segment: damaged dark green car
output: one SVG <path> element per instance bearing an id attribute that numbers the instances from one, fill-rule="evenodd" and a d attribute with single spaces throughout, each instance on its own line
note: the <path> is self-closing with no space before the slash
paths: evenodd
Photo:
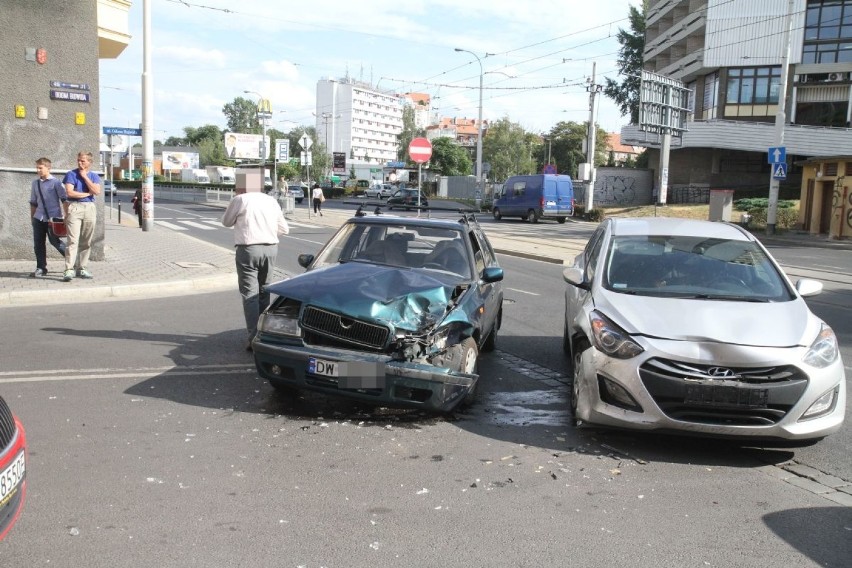
<path id="1" fill-rule="evenodd" d="M 278 297 L 261 317 L 253 346 L 257 371 L 280 391 L 310 390 L 384 406 L 418 408 L 445 413 L 472 401 L 479 379 L 477 365 L 480 352 L 494 350 L 502 315 L 502 271 L 491 246 L 472 214 L 462 214 L 458 220 L 388 216 L 355 216 L 344 224 L 317 255 L 301 254 L 298 262 L 308 270 L 299 276 L 270 285 L 269 291 Z"/>

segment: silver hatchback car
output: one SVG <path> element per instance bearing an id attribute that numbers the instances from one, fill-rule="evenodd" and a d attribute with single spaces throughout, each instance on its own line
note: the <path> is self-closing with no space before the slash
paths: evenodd
<path id="1" fill-rule="evenodd" d="M 645 430 L 669 431 L 711 436 L 777 440 L 807 440 L 821 438 L 839 429 L 844 421 L 846 394 L 844 369 L 834 331 L 810 311 L 803 298 L 821 293 L 822 283 L 804 278 L 793 285 L 756 237 L 734 224 L 670 218 L 610 218 L 601 223 L 573 265 L 562 272 L 567 285 L 563 347 L 573 363 L 572 410 L 577 423 Z"/>

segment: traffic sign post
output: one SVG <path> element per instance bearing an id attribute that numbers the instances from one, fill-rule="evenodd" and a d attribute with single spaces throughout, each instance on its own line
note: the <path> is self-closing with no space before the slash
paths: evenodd
<path id="1" fill-rule="evenodd" d="M 768 164 L 779 164 L 783 163 L 786 164 L 786 149 L 783 145 L 778 147 L 768 147 Z"/>
<path id="2" fill-rule="evenodd" d="M 787 163 L 778 163 L 773 165 L 772 172 L 773 179 L 778 180 L 786 180 L 787 174 Z"/>
<path id="3" fill-rule="evenodd" d="M 430 160 L 432 153 L 432 146 L 429 140 L 425 138 L 419 137 L 413 139 L 409 145 L 408 151 L 411 159 L 418 164 L 418 217 L 420 214 L 420 197 L 422 194 L 422 164 Z"/>

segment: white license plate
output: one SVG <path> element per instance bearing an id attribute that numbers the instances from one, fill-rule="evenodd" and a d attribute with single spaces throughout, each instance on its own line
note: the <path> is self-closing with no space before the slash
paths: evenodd
<path id="1" fill-rule="evenodd" d="M 338 362 L 313 358 L 309 358 L 308 367 L 308 372 L 316 375 L 328 377 L 338 377 L 339 375 L 340 363 Z"/>
<path id="2" fill-rule="evenodd" d="M 4 505 L 8 497 L 10 497 L 21 483 L 24 477 L 25 471 L 25 452 L 21 451 L 15 459 L 0 475 L 0 505 Z"/>

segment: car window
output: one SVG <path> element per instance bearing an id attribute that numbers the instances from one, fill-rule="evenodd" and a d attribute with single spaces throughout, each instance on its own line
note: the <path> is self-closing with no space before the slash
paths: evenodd
<path id="1" fill-rule="evenodd" d="M 794 296 L 776 267 L 756 243 L 749 241 L 704 238 L 700 236 L 642 236 L 618 236 L 611 241 L 605 277 L 605 287 L 613 291 L 642 295 L 704 297 L 730 297 L 766 301 L 790 301 Z"/>
<path id="2" fill-rule="evenodd" d="M 606 231 L 605 224 L 601 224 L 595 231 L 588 242 L 584 250 L 584 263 L 585 277 L 586 281 L 591 282 L 596 272 L 596 266 L 603 242 L 603 237 Z"/>

